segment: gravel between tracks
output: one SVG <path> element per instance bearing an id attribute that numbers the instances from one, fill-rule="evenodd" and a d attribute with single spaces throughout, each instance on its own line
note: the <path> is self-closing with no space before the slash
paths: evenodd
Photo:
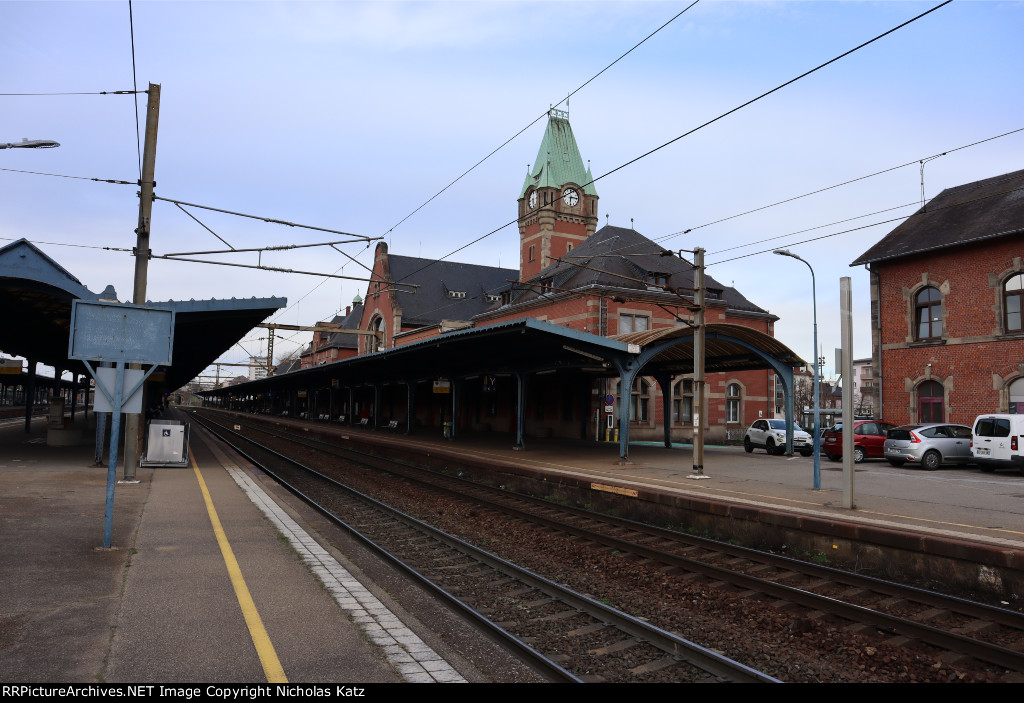
<path id="1" fill-rule="evenodd" d="M 1008 674 L 995 667 L 926 647 L 898 646 L 876 632 L 859 633 L 811 613 L 730 589 L 726 586 L 677 573 L 494 514 L 489 511 L 423 491 L 400 480 L 371 471 L 342 469 L 340 461 L 317 452 L 292 449 L 288 451 L 337 479 L 437 527 L 547 577 L 787 682 L 990 682 L 1024 680 L 1019 674 Z M 565 653 L 575 657 L 587 657 L 586 651 L 567 643 Z"/>

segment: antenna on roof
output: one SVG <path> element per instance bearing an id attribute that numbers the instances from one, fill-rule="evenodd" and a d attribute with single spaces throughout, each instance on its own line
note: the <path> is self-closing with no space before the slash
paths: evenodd
<path id="1" fill-rule="evenodd" d="M 631 218 L 631 229 L 635 229 L 634 220 L 634 218 Z"/>

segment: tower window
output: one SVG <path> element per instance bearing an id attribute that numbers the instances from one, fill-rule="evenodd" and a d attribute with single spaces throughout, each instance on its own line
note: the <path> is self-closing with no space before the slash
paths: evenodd
<path id="1" fill-rule="evenodd" d="M 529 256 L 528 260 L 531 262 L 535 261 L 535 245 L 531 245 L 529 248 Z"/>

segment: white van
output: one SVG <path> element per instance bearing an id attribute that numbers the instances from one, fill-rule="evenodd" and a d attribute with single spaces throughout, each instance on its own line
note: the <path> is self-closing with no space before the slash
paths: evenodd
<path id="1" fill-rule="evenodd" d="M 991 472 L 998 468 L 1016 468 L 1024 476 L 1024 414 L 985 414 L 977 417 L 972 428 L 971 454 L 982 471 Z"/>

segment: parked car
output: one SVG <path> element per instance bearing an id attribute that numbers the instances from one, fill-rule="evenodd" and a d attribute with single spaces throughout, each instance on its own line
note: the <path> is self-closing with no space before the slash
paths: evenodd
<path id="1" fill-rule="evenodd" d="M 987 414 L 978 416 L 974 422 L 971 449 L 973 461 L 978 464 L 982 471 L 991 472 L 998 468 L 1016 468 L 1024 476 L 1024 414 Z"/>
<path id="2" fill-rule="evenodd" d="M 872 420 L 860 420 L 854 422 L 854 463 L 859 463 L 868 458 L 880 458 L 884 456 L 884 444 L 889 430 L 895 427 L 892 423 Z M 822 448 L 822 453 L 827 455 L 830 460 L 835 461 L 841 458 L 843 454 L 842 439 L 842 423 L 837 423 L 825 433 Z"/>
<path id="3" fill-rule="evenodd" d="M 903 425 L 889 430 L 884 445 L 885 458 L 894 466 L 901 466 L 908 462 L 915 463 L 927 470 L 937 470 L 942 463 L 966 464 L 972 462 L 971 447 L 971 428 L 966 426 L 940 423 Z"/>
<path id="4" fill-rule="evenodd" d="M 786 421 L 782 419 L 761 419 L 754 422 L 747 431 L 744 438 L 744 450 L 749 453 L 756 447 L 765 449 L 768 454 L 781 454 L 785 452 L 786 446 Z M 809 456 L 813 451 L 812 436 L 798 426 L 794 426 L 793 445 L 794 451 L 798 451 L 804 456 Z"/>

